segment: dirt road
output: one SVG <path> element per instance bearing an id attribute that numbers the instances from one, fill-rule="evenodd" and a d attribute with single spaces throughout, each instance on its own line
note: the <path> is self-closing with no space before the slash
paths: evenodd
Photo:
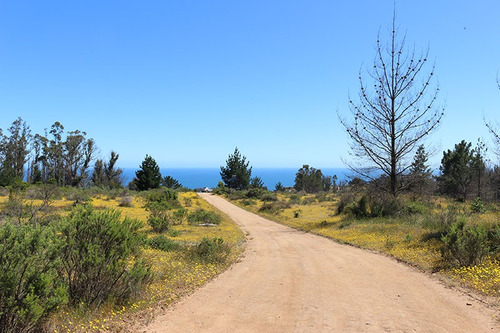
<path id="1" fill-rule="evenodd" d="M 244 258 L 216 279 L 169 309 L 146 328 L 148 332 L 361 332 L 500 332 L 500 326 L 493 318 L 494 312 L 467 296 L 445 287 L 437 280 L 386 257 L 348 246 L 341 245 L 321 237 L 297 231 L 270 221 L 243 210 L 216 196 L 203 194 L 203 198 L 235 220 L 248 235 L 248 242 Z"/>

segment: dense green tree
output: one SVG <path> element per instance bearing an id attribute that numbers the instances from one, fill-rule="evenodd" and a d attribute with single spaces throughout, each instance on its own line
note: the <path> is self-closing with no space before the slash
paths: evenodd
<path id="1" fill-rule="evenodd" d="M 352 154 L 356 160 L 348 166 L 361 177 L 373 180 L 380 177 L 381 172 L 387 177 L 388 182 L 377 182 L 382 189 L 395 197 L 404 189 L 402 180 L 409 170 L 411 163 L 409 158 L 425 137 L 437 127 L 443 115 L 443 111 L 435 106 L 439 88 L 433 85 L 434 67 L 428 72 L 424 71 L 428 58 L 428 50 L 419 55 L 412 51 L 408 52 L 405 46 L 405 36 L 399 39 L 396 25 L 396 16 L 394 12 L 389 44 L 385 45 L 377 38 L 376 55 L 373 66 L 368 69 L 368 84 L 360 71 L 359 77 L 360 87 L 358 101 L 350 99 L 351 120 L 340 119 L 349 137 Z"/>
<path id="2" fill-rule="evenodd" d="M 259 189 L 264 187 L 264 183 L 262 179 L 261 178 L 256 176 L 256 177 L 251 178 L 249 187 L 252 188 L 259 188 Z"/>
<path id="3" fill-rule="evenodd" d="M 167 188 L 176 189 L 182 187 L 182 184 L 176 179 L 168 175 L 164 177 L 163 177 L 161 185 L 167 187 Z"/>
<path id="4" fill-rule="evenodd" d="M 159 188 L 161 184 L 162 179 L 159 166 L 154 159 L 147 154 L 141 165 L 139 170 L 136 171 L 136 177 L 134 181 L 137 188 L 140 191 Z"/>
<path id="5" fill-rule="evenodd" d="M 236 146 L 234 153 L 229 155 L 226 161 L 226 166 L 220 166 L 220 173 L 222 180 L 227 187 L 234 189 L 240 190 L 247 189 L 250 183 L 252 168 L 249 165 L 249 163 L 244 155 L 243 157 Z"/>
<path id="6" fill-rule="evenodd" d="M 2 135 L 0 131 L 0 185 L 9 185 L 13 182 L 15 178 L 24 179 L 24 168 L 30 152 L 29 148 L 32 137 L 29 126 L 21 118 L 17 118 L 8 130 L 9 135 Z"/>
<path id="7" fill-rule="evenodd" d="M 430 168 L 428 164 L 427 165 L 429 155 L 425 149 L 424 145 L 420 145 L 417 149 L 412 163 L 410 169 L 408 180 L 408 187 L 410 191 L 417 193 L 421 195 L 427 192 L 429 188 L 432 183 L 432 173 Z"/>
<path id="8" fill-rule="evenodd" d="M 476 147 L 473 151 L 473 157 L 471 166 L 472 170 L 472 174 L 474 182 L 476 185 L 476 197 L 481 199 L 482 195 L 483 188 L 485 184 L 486 171 L 485 154 L 487 150 L 486 144 L 479 139 L 478 140 Z"/>
<path id="9" fill-rule="evenodd" d="M 320 169 L 316 169 L 307 165 L 303 165 L 303 167 L 299 169 L 296 174 L 294 188 L 298 191 L 304 191 L 308 193 L 313 193 L 321 191 L 323 188 L 323 175 Z"/>
<path id="10" fill-rule="evenodd" d="M 441 161 L 439 180 L 442 192 L 452 196 L 462 201 L 466 199 L 468 190 L 472 180 L 473 175 L 474 151 L 471 147 L 471 144 L 463 140 L 460 143 L 456 144 L 453 151 L 449 150 L 443 152 L 443 157 Z"/>
<path id="11" fill-rule="evenodd" d="M 281 182 L 279 181 L 280 182 L 276 183 L 275 187 L 275 191 L 277 192 L 281 192 L 285 190 L 285 188 Z"/>

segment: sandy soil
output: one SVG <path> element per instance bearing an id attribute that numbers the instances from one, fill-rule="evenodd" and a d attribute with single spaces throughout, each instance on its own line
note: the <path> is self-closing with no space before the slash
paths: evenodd
<path id="1" fill-rule="evenodd" d="M 387 257 L 336 243 L 324 238 L 285 227 L 243 210 L 217 196 L 202 194 L 203 198 L 235 220 L 248 235 L 247 249 L 242 260 L 213 281 L 168 309 L 141 332 L 500 332 L 500 325 L 494 318 L 494 312 L 481 303 L 458 291 L 447 288 L 436 279 Z"/>

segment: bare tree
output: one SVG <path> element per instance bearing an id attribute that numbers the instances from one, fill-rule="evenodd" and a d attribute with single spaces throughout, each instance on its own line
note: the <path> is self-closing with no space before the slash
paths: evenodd
<path id="1" fill-rule="evenodd" d="M 492 135 L 495 146 L 494 151 L 499 157 L 500 155 L 500 133 L 497 128 L 499 126 L 495 126 L 490 122 L 489 122 L 485 119 L 483 119 L 485 123 L 485 124 Z M 500 88 L 500 78 L 497 74 L 497 83 L 499 90 Z"/>
<path id="2" fill-rule="evenodd" d="M 439 87 L 432 84 L 434 73 L 434 65 L 428 73 L 423 70 L 428 60 L 428 49 L 417 56 L 415 50 L 408 52 L 405 46 L 406 36 L 399 40 L 396 25 L 396 16 L 394 11 L 389 44 L 385 45 L 377 38 L 375 59 L 373 67 L 367 71 L 368 79 L 371 83 L 367 85 L 360 69 L 359 75 L 360 87 L 358 101 L 354 101 L 350 98 L 350 109 L 353 119 L 346 120 L 339 117 L 351 140 L 350 145 L 351 151 L 356 161 L 347 164 L 353 171 L 362 176 L 373 180 L 381 175 L 387 177 L 388 181 L 382 183 L 381 188 L 395 197 L 405 186 L 402 180 L 404 174 L 408 172 L 411 165 L 411 158 L 416 148 L 429 133 L 437 127 L 443 115 L 443 109 L 435 106 Z"/>

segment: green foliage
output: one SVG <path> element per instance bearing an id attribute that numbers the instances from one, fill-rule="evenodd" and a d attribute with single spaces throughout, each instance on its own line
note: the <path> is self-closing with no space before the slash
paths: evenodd
<path id="1" fill-rule="evenodd" d="M 181 206 L 178 200 L 178 196 L 177 192 L 171 189 L 165 188 L 166 189 L 153 190 L 148 192 L 145 197 L 146 201 L 145 208 L 151 211 L 158 210 L 168 210 Z"/>
<path id="2" fill-rule="evenodd" d="M 167 175 L 162 180 L 161 185 L 162 185 L 168 188 L 175 189 L 182 187 L 182 184 L 179 183 L 179 181 L 172 177 Z"/>
<path id="3" fill-rule="evenodd" d="M 151 248 L 160 250 L 168 252 L 178 250 L 181 246 L 179 243 L 172 240 L 168 238 L 163 235 L 157 235 L 147 241 L 149 242 L 148 243 Z"/>
<path id="4" fill-rule="evenodd" d="M 207 238 L 203 238 L 199 244 L 193 248 L 193 253 L 195 257 L 200 259 L 205 262 L 220 263 L 225 262 L 230 252 L 230 247 L 226 244 L 222 238 L 212 238 L 214 239 Z"/>
<path id="5" fill-rule="evenodd" d="M 486 212 L 486 208 L 480 197 L 476 197 L 472 203 L 470 205 L 470 209 L 472 213 L 484 213 Z"/>
<path id="6" fill-rule="evenodd" d="M 246 192 L 245 197 L 248 198 L 261 198 L 266 192 L 265 190 L 258 188 L 252 188 L 247 191 Z"/>
<path id="7" fill-rule="evenodd" d="M 251 178 L 249 187 L 252 188 L 260 189 L 264 187 L 264 183 L 262 179 L 261 178 L 256 176 L 256 177 Z"/>
<path id="8" fill-rule="evenodd" d="M 57 272 L 61 261 L 57 257 L 56 237 L 52 228 L 33 225 L 17 225 L 9 222 L 0 226 L 0 332 L 27 332 L 39 330 L 47 316 L 56 310 L 58 306 L 67 302 L 67 290 Z"/>
<path id="9" fill-rule="evenodd" d="M 286 209 L 291 207 L 290 203 L 282 201 L 277 201 L 275 202 L 265 203 L 259 208 L 259 212 L 269 213 L 272 214 L 278 214 L 285 209 Z"/>
<path id="10" fill-rule="evenodd" d="M 241 201 L 242 204 L 246 206 L 251 206 L 256 205 L 256 201 L 249 199 L 245 199 Z"/>
<path id="11" fill-rule="evenodd" d="M 308 193 L 314 193 L 323 190 L 323 176 L 321 170 L 313 168 L 308 165 L 303 165 L 303 167 L 299 169 L 296 175 L 294 188 L 298 191 L 304 191 Z"/>
<path id="12" fill-rule="evenodd" d="M 166 231 L 170 228 L 171 220 L 169 216 L 166 212 L 167 211 L 160 210 L 156 210 L 152 212 L 148 218 L 148 223 L 152 228 L 154 232 L 161 233 Z"/>
<path id="13" fill-rule="evenodd" d="M 172 216 L 173 224 L 175 225 L 179 225 L 183 223 L 187 216 L 187 210 L 183 208 L 179 208 L 174 212 Z"/>
<path id="14" fill-rule="evenodd" d="M 443 258 L 449 262 L 457 264 L 460 266 L 473 266 L 481 263 L 483 259 L 489 252 L 488 234 L 484 226 L 474 225 L 475 226 L 467 225 L 464 219 L 460 219 L 459 221 L 454 223 L 442 238 L 443 245 L 442 254 Z"/>
<path id="15" fill-rule="evenodd" d="M 201 208 L 200 208 L 195 211 L 189 214 L 187 217 L 189 224 L 199 225 L 200 224 L 219 224 L 221 221 L 221 217 L 215 213 L 210 211 L 207 211 Z"/>
<path id="16" fill-rule="evenodd" d="M 410 167 L 409 180 L 409 190 L 415 193 L 422 195 L 429 192 L 429 188 L 432 182 L 432 173 L 430 168 L 427 163 L 429 154 L 426 151 L 424 145 L 420 145 L 417 149 L 415 154 L 414 159 Z"/>
<path id="17" fill-rule="evenodd" d="M 266 202 L 277 201 L 278 199 L 277 195 L 275 193 L 267 192 L 265 193 L 263 193 L 261 197 L 261 200 Z"/>
<path id="18" fill-rule="evenodd" d="M 115 167 L 117 161 L 120 155 L 113 151 L 112 151 L 108 162 L 105 162 L 101 159 L 96 160 L 94 166 L 91 180 L 93 185 L 98 187 L 114 189 L 115 188 L 122 188 L 122 178 L 123 170 Z"/>
<path id="19" fill-rule="evenodd" d="M 405 206 L 401 201 L 391 196 L 377 194 L 379 195 L 362 195 L 358 200 L 354 194 L 348 194 L 341 197 L 337 210 L 338 213 L 345 213 L 356 218 L 364 218 L 383 217 L 394 216 L 405 212 Z"/>
<path id="20" fill-rule="evenodd" d="M 275 187 L 275 191 L 278 192 L 282 192 L 286 189 L 285 188 L 281 182 L 277 182 L 279 183 L 276 183 Z"/>
<path id="21" fill-rule="evenodd" d="M 472 166 L 474 162 L 474 152 L 471 148 L 471 143 L 467 143 L 464 139 L 460 143 L 456 144 L 453 151 L 450 150 L 443 152 L 440 169 L 441 175 L 437 178 L 439 179 L 442 193 L 448 194 L 462 201 L 466 199 L 468 189 L 472 180 Z"/>
<path id="22" fill-rule="evenodd" d="M 241 190 L 247 189 L 249 187 L 250 183 L 252 167 L 249 167 L 249 162 L 246 161 L 246 157 L 241 155 L 237 147 L 234 152 L 235 153 L 229 155 L 226 161 L 226 166 L 220 166 L 220 174 L 225 186 L 232 189 Z"/>
<path id="23" fill-rule="evenodd" d="M 159 166 L 151 156 L 147 155 L 139 168 L 141 169 L 136 171 L 136 176 L 134 180 L 135 185 L 139 191 L 143 191 L 151 189 L 155 189 L 160 187 L 161 181 L 162 179 Z"/>
<path id="24" fill-rule="evenodd" d="M 126 218 L 121 220 L 119 212 L 110 210 L 95 212 L 89 205 L 72 211 L 68 217 L 63 220 L 61 227 L 61 240 L 62 270 L 68 286 L 70 301 L 74 304 L 82 302 L 89 305 L 97 305 L 112 297 L 118 301 L 123 301 L 136 291 L 148 280 L 150 273 L 142 261 L 137 261 L 131 266 L 128 262 L 130 258 L 138 254 L 144 241 L 139 229 L 143 226 L 139 221 Z"/>

